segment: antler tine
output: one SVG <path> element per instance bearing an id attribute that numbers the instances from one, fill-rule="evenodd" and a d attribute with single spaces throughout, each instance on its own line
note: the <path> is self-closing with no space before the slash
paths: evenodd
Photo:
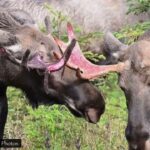
<path id="1" fill-rule="evenodd" d="M 13 63 L 21 65 L 28 68 L 35 69 L 45 70 L 47 73 L 47 71 L 49 72 L 53 72 L 58 70 L 64 67 L 69 59 L 70 56 L 73 50 L 76 43 L 76 41 L 77 40 L 73 39 L 68 47 L 67 47 L 65 52 L 61 58 L 62 59 L 60 59 L 56 62 L 52 64 L 46 63 L 44 61 L 38 53 L 34 53 L 30 59 L 29 58 L 30 52 L 31 52 L 30 50 L 26 50 L 24 54 L 23 55 L 22 60 L 19 60 L 14 57 L 11 53 L 7 52 L 6 51 L 8 59 L 12 61 Z M 57 55 L 57 53 L 54 54 Z"/>
<path id="2" fill-rule="evenodd" d="M 100 69 L 96 70 L 98 71 L 90 75 L 82 73 L 82 70 L 81 72 L 79 68 L 77 71 L 77 76 L 80 78 L 88 80 L 97 78 L 101 76 L 105 75 L 111 72 L 116 72 L 120 73 L 124 70 L 125 64 L 125 63 L 120 62 L 120 63 L 113 65 L 100 66 Z"/>
<path id="3" fill-rule="evenodd" d="M 53 64 L 50 64 L 47 68 L 48 71 L 51 72 L 58 70 L 65 66 L 68 60 L 69 60 L 69 56 L 70 57 L 76 43 L 76 41 L 77 40 L 73 39 L 68 47 L 67 47 L 65 52 L 61 58 L 62 59 L 57 60 L 59 61 Z M 58 57 L 59 57 L 57 54 L 57 53 L 54 54 Z"/>
<path id="4" fill-rule="evenodd" d="M 76 39 L 76 37 L 74 33 L 72 25 L 69 23 L 67 23 L 67 28 L 68 38 L 70 42 L 72 39 Z"/>

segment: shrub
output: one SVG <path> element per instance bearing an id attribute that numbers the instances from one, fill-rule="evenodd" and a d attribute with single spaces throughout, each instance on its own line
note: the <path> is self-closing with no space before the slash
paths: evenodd
<path id="1" fill-rule="evenodd" d="M 150 10 L 150 0 L 128 0 L 128 2 L 129 8 L 128 13 L 132 13 L 137 14 L 147 12 Z"/>

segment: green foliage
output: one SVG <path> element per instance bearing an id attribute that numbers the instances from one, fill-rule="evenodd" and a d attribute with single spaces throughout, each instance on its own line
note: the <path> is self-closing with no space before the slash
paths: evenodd
<path id="1" fill-rule="evenodd" d="M 52 30 L 52 35 L 57 37 L 66 42 L 67 42 L 68 38 L 66 32 L 62 32 L 61 29 L 62 28 L 66 27 L 67 22 L 70 22 L 70 18 L 62 13 L 63 12 L 58 11 L 51 6 L 46 4 L 45 6 L 48 10 L 50 12 L 52 21 L 51 22 L 52 27 L 53 31 Z M 75 34 L 76 32 L 77 39 L 80 44 L 80 45 L 83 49 L 85 46 L 91 42 L 91 40 L 97 39 L 101 38 L 103 34 L 101 33 L 103 32 L 97 32 L 87 33 L 85 34 L 83 29 L 79 26 L 77 25 L 72 22 L 74 30 Z M 43 27 L 41 27 L 42 31 L 45 31 Z"/>
<path id="2" fill-rule="evenodd" d="M 63 33 L 60 32 L 60 30 L 62 26 L 62 24 L 68 22 L 70 20 L 69 17 L 65 16 L 62 12 L 55 10 L 52 6 L 45 4 L 45 6 L 50 13 L 51 15 L 51 20 L 52 18 L 51 23 L 52 27 L 53 31 L 52 31 L 54 36 L 56 36 L 60 38 L 60 36 L 63 36 Z"/>
<path id="3" fill-rule="evenodd" d="M 86 56 L 86 58 L 94 62 L 99 62 L 100 60 L 104 60 L 105 58 L 103 55 L 97 54 L 90 51 L 87 51 L 82 53 Z"/>
<path id="4" fill-rule="evenodd" d="M 129 13 L 139 14 L 144 12 L 148 12 L 150 9 L 150 0 L 128 0 L 129 9 L 128 12 Z"/>
<path id="5" fill-rule="evenodd" d="M 113 34 L 117 37 L 117 38 L 121 40 L 125 43 L 127 44 L 131 44 L 137 40 L 139 36 L 143 34 L 146 30 L 150 29 L 150 22 L 146 22 L 142 23 L 139 23 L 133 26 L 128 26 L 120 30 L 120 32 L 117 32 Z"/>

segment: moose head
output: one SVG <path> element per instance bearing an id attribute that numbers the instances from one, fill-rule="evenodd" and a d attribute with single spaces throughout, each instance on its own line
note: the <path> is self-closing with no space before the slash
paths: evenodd
<path id="1" fill-rule="evenodd" d="M 98 122 L 105 108 L 105 103 L 102 94 L 87 80 L 79 78 L 77 74 L 78 70 L 65 65 L 71 55 L 74 55 L 72 51 L 74 46 L 76 45 L 76 41 L 72 39 L 66 48 L 66 52 L 63 54 L 53 38 L 50 34 L 48 35 L 41 33 L 37 27 L 31 23 L 31 24 L 26 20 L 23 24 L 19 21 L 14 18 L 8 11 L 2 9 L 0 12 L 0 33 L 1 37 L 0 42 L 0 67 L 2 71 L 0 73 L 0 91 L 2 91 L 0 95 L 1 106 L 0 107 L 0 137 L 2 137 L 5 124 L 7 116 L 7 103 L 6 92 L 7 86 L 13 86 L 22 89 L 29 100 L 29 101 L 34 108 L 41 104 L 45 104 L 49 105 L 56 104 L 66 105 L 71 112 L 73 114 L 78 117 L 83 117 L 89 122 L 94 123 Z M 58 56 L 62 58 L 58 60 Z M 46 21 L 46 26 L 47 25 L 47 19 Z"/>

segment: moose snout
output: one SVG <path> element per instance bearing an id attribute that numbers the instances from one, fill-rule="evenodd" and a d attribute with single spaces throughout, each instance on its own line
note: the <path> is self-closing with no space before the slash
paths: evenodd
<path id="1" fill-rule="evenodd" d="M 87 109 L 89 110 L 85 112 L 85 118 L 88 122 L 93 123 L 97 123 L 98 122 L 100 118 L 100 114 L 94 109 L 90 108 L 91 109 Z"/>
<path id="2" fill-rule="evenodd" d="M 134 127 L 128 126 L 126 129 L 125 133 L 127 141 L 128 141 L 129 146 L 129 150 L 146 150 L 145 147 L 146 142 L 149 138 L 149 133 L 147 128 L 143 128 L 138 126 L 139 127 Z"/>

